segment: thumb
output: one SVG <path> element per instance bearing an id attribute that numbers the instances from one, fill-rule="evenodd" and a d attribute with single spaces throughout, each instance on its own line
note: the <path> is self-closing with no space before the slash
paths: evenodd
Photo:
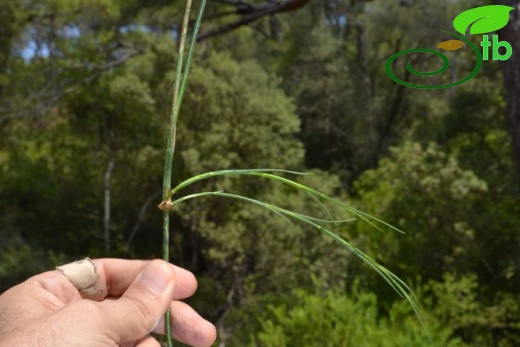
<path id="1" fill-rule="evenodd" d="M 116 343 L 121 343 L 138 340 L 149 334 L 156 326 L 170 305 L 172 301 L 175 283 L 175 273 L 172 265 L 161 260 L 153 260 L 147 264 L 143 270 L 120 298 L 116 300 L 106 300 L 100 303 L 102 312 L 100 326 Z"/>

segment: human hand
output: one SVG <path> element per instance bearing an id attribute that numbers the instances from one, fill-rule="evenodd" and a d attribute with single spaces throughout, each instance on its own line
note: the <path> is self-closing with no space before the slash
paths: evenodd
<path id="1" fill-rule="evenodd" d="M 108 294 L 107 298 L 99 302 L 83 299 L 78 290 L 59 270 L 49 271 L 30 278 L 26 281 L 8 290 L 0 296 L 0 346 L 36 346 L 40 347 L 81 346 L 97 347 L 120 346 L 156 347 L 160 345 L 156 339 L 149 335 L 152 332 L 164 334 L 164 314 L 169 306 L 172 319 L 172 333 L 175 338 L 187 344 L 198 347 L 211 346 L 217 337 L 215 327 L 196 313 L 190 306 L 177 300 L 189 297 L 195 292 L 197 284 L 195 278 L 191 272 L 159 260 L 148 261 L 113 259 L 94 259 L 93 263 L 99 276 L 98 283 Z"/>

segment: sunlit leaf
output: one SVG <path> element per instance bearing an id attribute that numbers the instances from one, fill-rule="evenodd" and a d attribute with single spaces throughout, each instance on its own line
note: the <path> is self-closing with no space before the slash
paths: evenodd
<path id="1" fill-rule="evenodd" d="M 441 42 L 437 46 L 437 48 L 446 49 L 444 50 L 449 50 L 454 51 L 452 50 L 457 50 L 465 46 L 464 42 L 459 40 L 449 40 Z"/>
<path id="2" fill-rule="evenodd" d="M 490 5 L 488 6 L 483 6 L 468 10 L 463 12 L 456 17 L 453 22 L 453 25 L 456 30 L 464 36 L 470 26 L 470 34 L 483 34 L 498 30 L 504 27 L 509 22 L 509 12 L 514 9 L 514 7 L 501 5 Z"/>

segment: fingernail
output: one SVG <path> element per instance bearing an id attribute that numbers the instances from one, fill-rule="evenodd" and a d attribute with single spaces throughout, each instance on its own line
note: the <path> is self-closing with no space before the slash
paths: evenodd
<path id="1" fill-rule="evenodd" d="M 139 282 L 157 292 L 160 293 L 164 292 L 166 289 L 170 280 L 170 273 L 166 267 L 168 265 L 164 265 L 158 262 L 152 261 L 145 268 L 139 280 Z"/>

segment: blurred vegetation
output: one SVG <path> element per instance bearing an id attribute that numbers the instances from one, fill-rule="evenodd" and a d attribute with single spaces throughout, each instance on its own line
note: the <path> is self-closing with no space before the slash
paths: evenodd
<path id="1" fill-rule="evenodd" d="M 231 2 L 211 2 L 191 74 L 181 112 L 173 182 L 206 171 L 234 168 L 281 168 L 315 173 L 300 180 L 406 231 L 405 236 L 389 230 L 380 232 L 360 221 L 339 227 L 339 232 L 413 286 L 434 346 L 483 346 L 510 347 L 520 345 L 520 194 L 510 127 L 506 121 L 506 90 L 499 62 L 486 61 L 476 78 L 456 88 L 428 91 L 405 88 L 388 79 L 383 65 L 394 52 L 415 47 L 433 47 L 446 37 L 439 29 L 451 30 L 451 20 L 461 11 L 483 4 L 478 1 L 400 1 L 327 0 L 299 2 L 296 10 L 273 12 L 230 32 L 223 32 Z M 27 1 L 0 3 L 0 292 L 32 275 L 84 256 L 139 258 L 161 257 L 161 211 L 156 207 L 160 200 L 164 151 L 176 57 L 174 47 L 180 23 L 181 2 L 129 0 Z M 219 327 L 219 346 L 431 346 L 428 336 L 410 307 L 375 273 L 351 254 L 312 230 L 294 228 L 261 208 L 207 197 L 181 206 L 174 214 L 171 250 L 174 262 L 195 272 L 199 280 L 199 292 L 189 303 Z M 199 183 L 192 189 L 240 192 L 302 212 L 317 213 L 307 197 L 265 180 L 242 178 L 217 178 Z M 451 54 L 451 75 L 435 78 L 452 80 L 472 69 L 471 51 L 464 49 Z M 254 6 L 230 16 L 239 22 Z M 426 57 L 417 67 L 438 64 Z M 256 6 L 275 4 L 252 0 Z"/>

